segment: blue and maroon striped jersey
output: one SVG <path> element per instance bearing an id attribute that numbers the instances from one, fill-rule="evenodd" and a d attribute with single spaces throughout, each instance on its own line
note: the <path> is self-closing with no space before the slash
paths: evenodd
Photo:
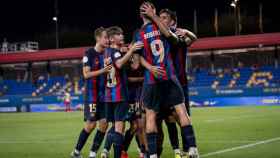
<path id="1" fill-rule="evenodd" d="M 171 51 L 172 53 L 172 57 L 176 73 L 178 79 L 181 85 L 183 86 L 187 84 L 187 77 L 186 68 L 186 64 L 187 50 L 188 52 L 187 46 L 185 42 L 186 41 L 179 41 L 176 45 L 172 45 Z M 176 32 L 176 29 L 173 29 L 172 32 Z"/>
<path id="2" fill-rule="evenodd" d="M 156 24 L 150 23 L 149 23 L 145 25 L 135 34 L 135 41 L 141 41 L 145 44 L 142 52 L 141 50 L 141 54 L 145 59 L 148 63 L 154 66 L 158 66 L 162 67 L 165 71 L 165 74 L 160 76 L 156 76 L 152 74 L 149 70 L 145 69 L 144 74 L 144 84 L 154 84 L 161 81 L 168 80 L 175 78 L 176 78 L 176 75 L 171 55 L 171 45 L 167 38 L 162 35 L 159 29 Z"/>
<path id="3" fill-rule="evenodd" d="M 85 89 L 84 96 L 85 102 L 90 103 L 103 102 L 104 100 L 104 91 L 105 89 L 104 85 L 105 81 L 105 75 L 99 75 L 101 76 L 94 77 L 87 79 L 85 79 Z M 85 53 L 83 59 L 83 64 L 84 68 L 86 66 L 90 67 L 90 71 L 96 71 L 100 69 L 104 68 L 104 62 L 103 64 L 104 58 L 104 54 L 102 53 L 97 52 L 94 48 L 89 48 Z"/>
<path id="4" fill-rule="evenodd" d="M 128 97 L 128 92 L 127 77 L 125 67 L 123 67 L 120 69 L 117 68 L 115 64 L 116 61 L 122 57 L 122 55 L 119 50 L 112 48 L 107 48 L 105 51 L 105 58 L 104 60 L 105 64 L 113 64 L 113 68 L 111 70 L 107 75 L 105 83 L 105 102 L 114 102 L 127 101 Z"/>

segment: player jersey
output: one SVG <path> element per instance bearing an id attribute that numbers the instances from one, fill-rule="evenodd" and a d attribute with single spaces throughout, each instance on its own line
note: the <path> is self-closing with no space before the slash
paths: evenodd
<path id="1" fill-rule="evenodd" d="M 144 76 L 143 72 L 143 68 L 141 67 L 136 70 L 132 70 L 130 67 L 127 72 L 128 77 L 142 77 Z M 142 87 L 143 83 L 141 82 L 128 82 L 128 87 L 130 91 L 131 87 L 133 89 L 140 87 Z"/>
<path id="2" fill-rule="evenodd" d="M 125 68 L 118 69 L 115 64 L 116 61 L 122 57 L 122 55 L 119 50 L 112 48 L 107 48 L 105 51 L 105 55 L 104 64 L 113 64 L 113 68 L 110 71 L 106 76 L 105 87 L 105 102 L 117 102 L 126 101 L 128 97 L 127 77 Z"/>
<path id="3" fill-rule="evenodd" d="M 149 23 L 145 25 L 135 34 L 135 41 L 141 41 L 145 44 L 144 45 L 143 51 L 141 51 L 140 55 L 142 55 L 148 63 L 154 66 L 158 66 L 162 67 L 165 71 L 165 75 L 158 75 L 156 76 L 152 74 L 149 70 L 145 69 L 144 74 L 144 84 L 153 84 L 157 83 L 161 81 L 168 80 L 175 78 L 176 78 L 176 76 L 175 72 L 171 55 L 171 46 L 167 38 L 162 35 L 159 29 L 156 24 L 151 23 Z"/>
<path id="4" fill-rule="evenodd" d="M 94 77 L 87 79 L 85 79 L 85 89 L 84 98 L 86 102 L 91 103 L 95 103 L 99 101 L 102 102 L 104 101 L 104 94 L 105 86 L 104 88 L 105 79 L 105 75 L 101 75 L 99 76 Z M 86 66 L 90 67 L 90 71 L 96 71 L 100 69 L 104 68 L 104 54 L 102 53 L 97 52 L 94 48 L 89 48 L 85 53 L 83 59 L 83 64 L 84 68 Z"/>
<path id="5" fill-rule="evenodd" d="M 179 41 L 176 45 L 172 45 L 171 52 L 172 50 L 172 58 L 177 77 L 181 85 L 183 86 L 187 84 L 187 78 L 186 67 L 186 63 L 187 51 L 188 51 L 186 43 L 183 41 Z M 172 32 L 176 32 L 176 29 L 171 29 Z"/>

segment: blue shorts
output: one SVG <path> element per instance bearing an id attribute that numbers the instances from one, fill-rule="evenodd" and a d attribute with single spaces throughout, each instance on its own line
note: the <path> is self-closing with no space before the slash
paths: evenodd
<path id="1" fill-rule="evenodd" d="M 84 121 L 92 121 L 90 122 L 101 120 L 99 119 L 104 119 L 105 117 L 105 106 L 103 102 L 99 102 L 95 103 L 85 103 L 84 106 Z"/>
<path id="2" fill-rule="evenodd" d="M 105 112 L 106 118 L 108 122 L 122 121 L 126 121 L 127 117 L 128 109 L 128 103 L 126 102 L 107 102 L 109 103 L 105 103 Z"/>
<path id="3" fill-rule="evenodd" d="M 168 81 L 164 81 L 154 84 L 145 85 L 144 84 L 142 97 L 143 101 L 145 107 L 156 112 L 159 112 L 164 109 L 168 109 L 174 107 L 174 106 L 185 102 L 183 89 L 182 88 L 180 84 L 177 80 L 166 80 Z"/>

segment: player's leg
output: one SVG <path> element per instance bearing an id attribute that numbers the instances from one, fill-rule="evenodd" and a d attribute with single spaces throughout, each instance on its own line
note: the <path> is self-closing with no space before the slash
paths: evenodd
<path id="1" fill-rule="evenodd" d="M 74 150 L 71 154 L 72 157 L 75 158 L 80 158 L 81 156 L 81 151 L 85 144 L 90 134 L 96 126 L 96 122 L 92 122 L 88 121 L 86 122 L 84 127 L 80 133 L 78 140 L 76 144 L 76 146 Z"/>
<path id="2" fill-rule="evenodd" d="M 186 109 L 184 103 L 183 103 L 175 106 L 176 112 L 179 118 L 180 123 L 181 127 L 181 132 L 183 132 L 183 136 L 185 140 L 185 148 L 188 149 L 189 155 L 191 157 L 199 157 L 198 154 L 196 143 L 196 140 L 194 131 L 193 127 L 191 123 L 191 121 L 187 113 L 186 114 Z"/>
<path id="3" fill-rule="evenodd" d="M 90 153 L 89 158 L 95 158 L 97 154 L 97 152 L 102 143 L 103 140 L 106 133 L 106 132 L 108 125 L 106 118 L 105 111 L 105 107 L 104 103 L 98 103 L 97 106 L 96 116 L 99 120 L 99 128 L 96 133 L 94 137 Z"/>
<path id="4" fill-rule="evenodd" d="M 71 110 L 71 103 L 69 102 L 65 105 L 67 106 L 67 110 L 65 111 L 70 112 Z"/>
<path id="5" fill-rule="evenodd" d="M 124 149 L 123 147 L 124 152 L 127 152 L 133 138 L 138 128 L 138 125 L 136 120 L 132 120 L 131 122 L 130 120 L 130 128 L 127 130 L 126 130 L 124 138 Z"/>
<path id="6" fill-rule="evenodd" d="M 121 156 L 122 151 L 123 147 L 124 138 L 125 122 L 128 109 L 128 103 L 124 102 L 118 102 L 120 103 L 115 103 L 114 117 L 115 123 L 115 131 L 113 140 L 114 144 L 114 158 L 120 158 Z"/>
<path id="7" fill-rule="evenodd" d="M 94 129 L 96 126 L 96 119 L 95 115 L 96 111 L 96 104 L 85 104 L 84 112 L 85 120 L 86 121 L 84 127 L 80 133 L 74 151 L 71 153 L 71 157 L 76 158 L 80 158 L 81 156 L 81 151 L 85 144 L 90 134 Z"/>
<path id="8" fill-rule="evenodd" d="M 146 126 L 145 132 L 146 130 L 146 136 L 147 140 L 149 157 L 152 158 L 157 158 L 157 127 L 156 122 L 157 112 L 159 111 L 160 99 L 160 85 L 156 84 L 152 85 L 144 85 L 143 90 L 142 96 L 144 107 L 145 105 L 146 119 L 146 123 L 145 128 Z"/>
<path id="9" fill-rule="evenodd" d="M 146 109 L 146 132 L 148 147 L 150 158 L 157 158 L 157 133 L 156 116 L 156 112 L 154 110 Z"/>
<path id="10" fill-rule="evenodd" d="M 189 116 L 191 116 L 191 111 L 189 101 L 188 84 L 186 84 L 183 88 L 184 92 L 185 102 L 186 109 Z M 183 146 L 183 152 L 186 153 L 187 153 L 189 149 L 188 150 L 187 142 L 184 135 L 184 132 L 181 131 L 182 142 Z"/>
<path id="11" fill-rule="evenodd" d="M 184 91 L 185 105 L 187 113 L 190 117 L 191 113 L 191 111 L 189 103 L 188 85 L 189 84 L 185 85 L 183 89 Z M 187 137 L 185 136 L 183 131 L 181 131 L 181 135 L 183 148 L 183 156 L 187 156 L 185 155 L 187 154 L 189 150 L 189 146 L 187 140 L 185 138 Z M 176 118 L 177 123 L 180 124 L 180 121 L 178 115 L 175 113 L 173 113 L 173 117 Z"/>
<path id="12" fill-rule="evenodd" d="M 65 101 L 64 100 L 65 112 L 67 112 L 67 102 Z"/>
<path id="13" fill-rule="evenodd" d="M 173 115 L 173 114 L 175 110 L 174 108 L 166 105 L 164 105 L 161 110 L 162 115 L 162 119 L 164 119 L 167 127 L 169 138 L 169 140 L 173 149 L 175 154 L 175 158 L 179 158 L 181 157 L 181 153 L 179 147 L 179 141 L 177 128 L 176 123 L 176 119 Z M 163 93 L 163 95 L 166 95 L 168 93 Z M 164 88 L 166 88 L 165 86 Z"/>
<path id="14" fill-rule="evenodd" d="M 101 158 L 108 158 L 109 156 L 109 152 L 113 143 L 113 139 L 115 131 L 115 128 L 113 124 L 112 126 L 107 133 L 105 141 L 104 148 L 101 154 Z"/>
<path id="15" fill-rule="evenodd" d="M 180 148 L 179 147 L 179 143 L 178 132 L 176 124 L 177 123 L 175 118 L 171 115 L 166 119 L 165 118 L 165 122 L 168 130 L 169 139 L 175 154 L 175 158 L 180 158 L 181 156 Z"/>
<path id="16" fill-rule="evenodd" d="M 136 118 L 138 128 L 136 132 L 136 141 L 138 145 L 139 151 L 139 158 L 144 158 L 145 156 L 148 157 L 147 154 L 148 149 L 147 145 L 147 141 L 145 131 L 145 114 L 142 97 L 142 87 L 139 87 L 136 92 L 136 114 L 137 120 Z"/>
<path id="17" fill-rule="evenodd" d="M 140 149 L 139 158 L 144 158 L 145 154 L 147 154 L 148 148 L 146 136 L 145 129 L 145 115 L 146 114 L 142 113 L 140 118 L 138 120 L 137 118 L 138 125 L 138 129 L 136 133 L 136 139 L 139 149 Z"/>
<path id="18" fill-rule="evenodd" d="M 157 156 L 160 157 L 162 153 L 163 149 L 164 133 L 162 127 L 162 121 L 163 123 L 162 117 L 159 118 L 158 116 L 156 121 L 157 125 Z"/>
<path id="19" fill-rule="evenodd" d="M 135 134 L 138 129 L 138 123 L 137 119 L 140 117 L 137 110 L 136 105 L 138 105 L 140 104 L 136 102 L 135 99 L 130 102 L 128 112 L 128 116 L 127 121 L 131 122 L 130 123 L 130 128 L 125 132 L 124 141 L 124 146 L 122 156 L 122 158 L 127 158 L 128 156 L 127 152 L 130 144 Z"/>
<path id="20" fill-rule="evenodd" d="M 101 158 L 108 158 L 111 147 L 113 143 L 113 139 L 115 135 L 114 117 L 114 109 L 115 111 L 114 104 L 112 103 L 105 103 L 105 114 L 107 122 L 111 122 L 112 123 L 112 127 L 110 129 L 107 133 L 105 141 L 104 148 L 101 154 Z"/>
<path id="21" fill-rule="evenodd" d="M 176 113 L 178 116 L 181 128 L 181 130 L 183 133 L 184 137 L 186 140 L 186 144 L 185 144 L 189 150 L 190 157 L 199 157 L 198 152 L 196 146 L 196 140 L 193 127 L 189 116 L 186 111 L 186 108 L 184 102 L 185 102 L 184 95 L 182 88 L 178 82 L 174 81 L 172 82 L 170 82 L 168 86 L 169 92 L 169 94 L 166 101 L 167 101 L 168 105 L 175 105 L 175 109 Z"/>

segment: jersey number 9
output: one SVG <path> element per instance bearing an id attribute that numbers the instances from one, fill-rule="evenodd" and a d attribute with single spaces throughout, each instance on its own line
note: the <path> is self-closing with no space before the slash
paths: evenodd
<path id="1" fill-rule="evenodd" d="M 154 56 L 159 56 L 159 58 L 157 62 L 157 63 L 161 63 L 163 61 L 164 57 L 164 47 L 162 41 L 157 39 L 157 40 L 152 41 L 150 45 L 151 47 L 152 52 Z"/>

